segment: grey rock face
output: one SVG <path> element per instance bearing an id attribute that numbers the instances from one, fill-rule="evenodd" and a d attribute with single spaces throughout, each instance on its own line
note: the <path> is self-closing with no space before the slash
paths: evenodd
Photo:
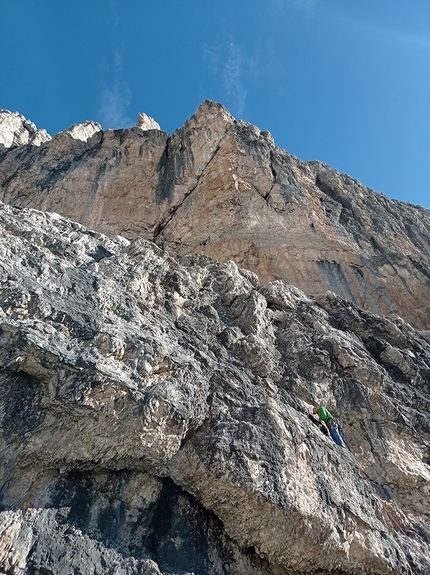
<path id="1" fill-rule="evenodd" d="M 430 212 L 421 207 L 404 204 L 372 191 L 357 181 L 319 162 L 303 162 L 275 145 L 269 133 L 242 121 L 237 121 L 220 104 L 205 101 L 187 122 L 170 137 L 150 118 L 142 114 L 136 128 L 96 133 L 83 142 L 59 134 L 39 148 L 32 146 L 15 147 L 0 153 L 0 199 L 12 205 L 54 211 L 108 235 L 121 234 L 131 240 L 140 237 L 150 240 L 179 257 L 189 254 L 204 254 L 222 262 L 233 260 L 240 266 L 257 273 L 261 283 L 280 279 L 314 295 L 329 290 L 373 313 L 399 315 L 416 327 L 430 329 Z"/>
<path id="2" fill-rule="evenodd" d="M 379 317 L 330 292 L 314 298 L 279 280 L 260 286 L 256 275 L 231 262 L 217 263 L 205 256 L 187 256 L 180 264 L 150 241 L 109 238 L 53 214 L 1 205 L 0 216 L 0 431 L 0 572 L 18 575 L 78 573 L 236 575 L 339 574 L 424 575 L 429 572 L 430 539 L 429 468 L 430 424 L 430 332 L 416 330 L 398 317 Z M 307 419 L 307 411 L 312 403 L 324 403 L 340 420 L 350 451 L 338 447 Z"/>
<path id="3" fill-rule="evenodd" d="M 35 145 L 39 145 L 46 141 L 50 141 L 51 137 L 45 130 L 38 130 L 33 122 L 29 121 L 23 116 L 17 112 L 11 112 L 7 110 L 0 110 L 0 150 L 2 145 L 7 148 L 11 147 L 20 146 L 27 143 Z"/>

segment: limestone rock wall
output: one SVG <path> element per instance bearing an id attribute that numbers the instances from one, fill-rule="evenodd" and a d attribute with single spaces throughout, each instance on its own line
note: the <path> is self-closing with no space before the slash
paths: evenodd
<path id="1" fill-rule="evenodd" d="M 138 114 L 138 119 L 136 125 L 138 127 L 142 129 L 143 130 L 160 130 L 160 126 L 153 118 L 142 112 Z"/>
<path id="2" fill-rule="evenodd" d="M 39 145 L 51 139 L 51 136 L 44 130 L 37 129 L 34 123 L 28 120 L 23 116 L 17 112 L 11 112 L 7 110 L 0 110 L 0 145 L 6 148 L 18 146 L 26 144 Z"/>
<path id="3" fill-rule="evenodd" d="M 142 127 L 96 133 L 85 142 L 75 141 L 61 133 L 40 147 L 22 146 L 4 151 L 0 156 L 0 199 L 12 205 L 54 211 L 111 236 L 119 233 L 130 239 L 141 237 L 155 242 L 176 256 L 198 253 L 208 255 L 222 262 L 230 260 L 257 273 L 261 282 L 280 279 L 314 295 L 330 290 L 373 313 L 399 315 L 417 327 L 429 329 L 430 311 L 430 213 L 422 207 L 404 204 L 372 191 L 357 181 L 319 162 L 304 162 L 275 146 L 271 134 L 245 122 L 235 120 L 222 105 L 204 101 L 194 115 L 170 137 L 158 129 L 155 121 L 142 114 Z"/>
<path id="4" fill-rule="evenodd" d="M 81 124 L 75 124 L 68 129 L 63 132 L 63 134 L 68 134 L 71 138 L 81 140 L 85 142 L 94 134 L 102 129 L 100 125 L 96 122 L 91 121 L 87 121 Z"/>
<path id="5" fill-rule="evenodd" d="M 184 256 L 181 264 L 151 242 L 104 236 L 54 214 L 0 205 L 0 572 L 20 575 L 60 573 L 182 575 L 293 575 L 316 573 L 323 575 L 424 575 L 429 572 L 430 540 L 429 502 L 430 468 L 430 332 L 413 328 L 401 318 L 380 317 L 329 291 L 315 298 L 277 279 L 261 286 L 256 275 L 230 262 L 218 263 L 206 256 Z M 324 403 L 340 421 L 350 452 L 335 445 L 306 416 L 311 403 Z M 146 135 L 127 132 L 135 151 Z M 93 135 L 102 147 L 102 133 Z"/>

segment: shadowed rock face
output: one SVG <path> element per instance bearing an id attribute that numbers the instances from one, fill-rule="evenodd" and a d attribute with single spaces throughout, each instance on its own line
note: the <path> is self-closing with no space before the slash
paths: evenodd
<path id="1" fill-rule="evenodd" d="M 430 469 L 430 332 L 417 330 L 399 318 L 379 317 L 330 292 L 314 298 L 279 280 L 260 285 L 257 276 L 231 262 L 219 264 L 205 256 L 190 256 L 179 263 L 149 241 L 109 238 L 56 215 L 0 205 L 0 457 L 0 572 L 20 575 L 60 573 L 105 574 L 286 575 L 316 573 L 323 575 L 427 575 L 430 555 L 429 489 Z M 306 417 L 310 404 L 322 402 L 339 418 L 350 452 L 335 445 Z"/>
<path id="2" fill-rule="evenodd" d="M 416 327 L 429 329 L 430 311 L 430 212 L 421 207 L 405 204 L 369 190 L 359 182 L 319 162 L 303 162 L 274 145 L 271 135 L 245 122 L 236 120 L 219 104 L 204 101 L 194 115 L 170 137 L 160 130 L 134 128 L 96 133 L 85 142 L 73 139 L 61 133 L 39 147 L 27 145 L 5 151 L 0 156 L 1 200 L 12 205 L 54 211 L 111 236 L 119 233 L 131 240 L 140 237 L 153 241 L 175 255 L 204 254 L 223 262 L 230 260 L 257 273 L 262 283 L 279 279 L 295 285 L 308 293 L 317 294 L 330 290 L 373 313 L 399 315 Z M 141 121 L 142 128 L 159 126 L 153 119 Z"/>

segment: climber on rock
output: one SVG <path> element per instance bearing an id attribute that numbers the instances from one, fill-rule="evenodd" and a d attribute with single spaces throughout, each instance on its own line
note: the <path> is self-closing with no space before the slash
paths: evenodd
<path id="1" fill-rule="evenodd" d="M 325 407 L 319 406 L 318 408 L 313 406 L 312 413 L 319 416 L 319 422 L 322 422 L 327 427 L 334 442 L 338 445 L 342 447 L 347 448 L 340 434 L 339 430 L 339 426 L 337 422 L 330 413 Z M 312 419 L 315 423 L 315 419 L 311 416 Z"/>
<path id="2" fill-rule="evenodd" d="M 318 419 L 314 418 L 312 410 L 310 411 L 312 412 L 308 413 L 308 417 L 319 429 L 322 433 L 328 437 L 330 436 L 329 432 L 326 425 L 321 421 Z"/>

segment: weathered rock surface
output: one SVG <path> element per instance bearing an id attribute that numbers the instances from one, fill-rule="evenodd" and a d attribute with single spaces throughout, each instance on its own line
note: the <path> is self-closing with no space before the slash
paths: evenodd
<path id="1" fill-rule="evenodd" d="M 142 129 L 143 130 L 151 130 L 153 129 L 160 130 L 160 126 L 153 118 L 142 112 L 138 114 L 138 120 L 136 126 Z"/>
<path id="2" fill-rule="evenodd" d="M 223 262 L 230 260 L 257 273 L 261 282 L 280 279 L 313 294 L 330 290 L 374 313 L 399 315 L 417 327 L 430 329 L 430 212 L 423 208 L 395 201 L 374 192 L 353 179 L 319 162 L 304 162 L 276 147 L 270 134 L 242 121 L 237 121 L 219 104 L 204 102 L 190 119 L 169 138 L 152 118 L 142 114 L 137 127 L 113 131 L 99 131 L 86 141 L 76 142 L 60 134 L 38 148 L 27 146 L 7 150 L 0 155 L 0 199 L 12 205 L 54 211 L 108 235 L 122 234 L 129 239 L 141 237 L 155 242 L 178 256 L 193 253 L 203 253 Z"/>
<path id="3" fill-rule="evenodd" d="M 97 132 L 101 130 L 101 125 L 96 122 L 90 121 L 86 121 L 80 124 L 75 124 L 68 129 L 62 133 L 69 136 L 74 139 L 78 139 L 85 142 L 92 136 Z"/>
<path id="4" fill-rule="evenodd" d="M 192 574 L 198 575 L 377 574 L 427 575 L 430 567 L 430 480 L 430 332 L 415 329 L 398 317 L 379 317 L 330 292 L 314 298 L 278 280 L 260 286 L 256 275 L 231 262 L 217 263 L 205 256 L 189 256 L 180 264 L 149 241 L 109 238 L 52 214 L 0 205 L 0 293 L 0 572 L 11 574 Z M 322 402 L 341 419 L 343 434 L 352 452 L 339 448 L 305 416 L 310 403 Z M 128 149 L 138 149 L 149 133 L 130 131 L 126 135 Z M 124 132 L 93 135 L 116 141 Z"/>
<path id="5" fill-rule="evenodd" d="M 11 112 L 7 110 L 0 110 L 0 150 L 2 145 L 7 148 L 27 144 L 39 145 L 51 139 L 51 137 L 44 129 L 38 130 L 34 123 L 28 120 L 23 116 L 17 112 Z"/>

